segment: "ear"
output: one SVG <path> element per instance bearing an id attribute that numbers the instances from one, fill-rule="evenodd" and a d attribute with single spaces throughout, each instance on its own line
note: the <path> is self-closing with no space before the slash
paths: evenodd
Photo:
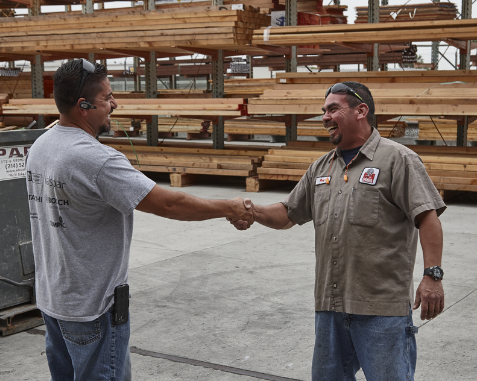
<path id="1" fill-rule="evenodd" d="M 86 100 L 84 99 L 86 98 L 79 98 L 77 102 L 75 107 L 76 109 L 82 116 L 86 116 L 87 114 L 87 109 L 83 109 L 80 105 L 81 102 Z"/>
<path id="2" fill-rule="evenodd" d="M 367 105 L 364 103 L 362 103 L 356 107 L 357 117 L 358 120 L 365 119 L 366 119 L 368 112 L 369 114 L 369 109 Z"/>

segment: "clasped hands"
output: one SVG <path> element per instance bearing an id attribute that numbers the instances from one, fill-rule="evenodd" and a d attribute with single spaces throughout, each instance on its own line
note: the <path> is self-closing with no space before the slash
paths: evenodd
<path id="1" fill-rule="evenodd" d="M 255 222 L 254 207 L 252 201 L 248 198 L 243 199 L 239 197 L 233 199 L 234 205 L 234 217 L 227 217 L 227 220 L 238 230 L 246 230 Z"/>

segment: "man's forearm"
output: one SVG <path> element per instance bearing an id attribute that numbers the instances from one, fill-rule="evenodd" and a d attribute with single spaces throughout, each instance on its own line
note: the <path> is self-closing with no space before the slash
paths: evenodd
<path id="1" fill-rule="evenodd" d="M 255 205 L 253 207 L 255 221 L 261 224 L 270 228 L 277 229 L 282 229 L 287 228 L 293 226 L 293 222 L 288 218 L 288 214 L 287 209 L 282 203 L 278 203 L 267 206 Z"/>
<path id="2" fill-rule="evenodd" d="M 150 192 L 139 204 L 136 208 L 141 211 L 155 214 L 162 217 L 178 220 L 187 221 L 200 221 L 209 219 L 226 217 L 234 220 L 245 219 L 250 225 L 252 222 L 252 212 L 245 209 L 242 199 L 238 198 L 231 200 L 211 200 L 199 198 L 182 192 L 169 191 L 156 185 Z"/>
<path id="3" fill-rule="evenodd" d="M 441 266 L 443 246 L 443 236 L 441 224 L 436 212 L 434 210 L 426 212 L 419 216 L 419 232 L 420 240 L 423 252 L 424 262 L 424 268 L 435 266 Z"/>

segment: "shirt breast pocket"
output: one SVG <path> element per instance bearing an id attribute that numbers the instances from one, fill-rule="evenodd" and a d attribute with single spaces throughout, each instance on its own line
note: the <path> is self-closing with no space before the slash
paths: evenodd
<path id="1" fill-rule="evenodd" d="M 380 192 L 378 190 L 358 189 L 353 190 L 348 207 L 348 220 L 351 224 L 368 227 L 372 227 L 376 225 L 378 221 Z"/>
<path id="2" fill-rule="evenodd" d="M 323 224 L 327 220 L 329 208 L 329 204 L 331 191 L 328 187 L 324 189 L 320 189 L 319 188 L 323 186 L 318 186 L 318 188 L 315 192 L 314 199 L 314 216 L 315 226 Z"/>

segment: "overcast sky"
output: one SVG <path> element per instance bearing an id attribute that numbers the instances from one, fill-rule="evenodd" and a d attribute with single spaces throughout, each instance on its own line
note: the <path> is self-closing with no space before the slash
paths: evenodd
<path id="1" fill-rule="evenodd" d="M 367 0 L 341 0 L 341 5 L 348 5 L 348 11 L 344 14 L 348 16 L 348 23 L 354 23 L 355 15 L 356 14 L 355 7 L 360 6 L 367 6 L 368 2 Z M 416 4 L 431 3 L 431 0 L 388 0 L 389 5 L 400 5 L 407 4 L 408 7 L 412 6 L 412 4 Z M 131 2 L 129 1 L 119 1 L 117 2 L 105 3 L 105 8 L 113 8 L 117 7 L 130 6 Z M 43 12 L 60 11 L 64 10 L 64 6 L 50 6 L 46 7 L 42 7 Z M 477 16 L 477 2 L 473 6 L 472 12 L 475 19 Z M 454 1 L 460 12 L 461 6 L 461 1 Z M 325 5 L 334 3 L 332 0 L 324 0 Z M 188 2 L 188 0 L 182 0 L 182 4 Z M 441 0 L 441 2 L 450 2 L 447 0 Z M 22 10 L 18 13 L 22 13 L 27 12 Z M 75 7 L 80 8 L 80 6 L 73 6 L 73 10 Z"/>

